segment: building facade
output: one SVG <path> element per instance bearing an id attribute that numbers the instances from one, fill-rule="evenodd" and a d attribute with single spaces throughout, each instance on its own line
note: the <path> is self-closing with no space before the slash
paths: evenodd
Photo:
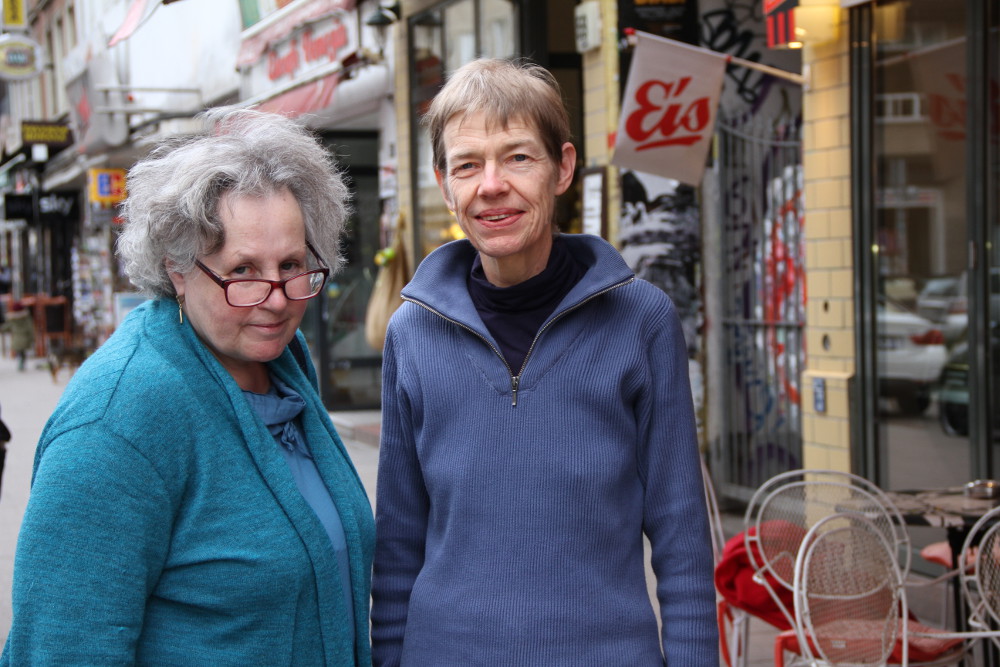
<path id="1" fill-rule="evenodd" d="M 412 268 L 435 247 L 460 235 L 437 190 L 420 116 L 450 71 L 478 55 L 531 58 L 554 71 L 565 92 L 579 157 L 577 182 L 557 207 L 565 231 L 599 233 L 618 247 L 637 273 L 668 291 L 682 311 L 704 447 L 724 495 L 743 500 L 769 475 L 800 466 L 854 470 L 889 488 L 953 485 L 999 474 L 994 440 L 1000 359 L 995 348 L 1000 271 L 996 225 L 998 95 L 996 35 L 1000 0 L 810 0 L 736 3 L 729 0 L 365 0 L 248 0 L 229 2 L 94 0 L 25 0 L 24 24 L 3 29 L 37 42 L 48 64 L 35 77 L 4 77 L 0 124 L 0 184 L 7 200 L 0 228 L 0 259 L 14 270 L 12 293 L 66 299 L 76 330 L 100 342 L 132 302 L 113 261 L 114 213 L 124 171 L 159 138 L 186 131 L 198 110 L 221 104 L 247 104 L 293 115 L 317 131 L 345 166 L 354 188 L 356 213 L 345 250 L 349 265 L 312 309 L 304 326 L 318 364 L 325 398 L 330 409 L 378 407 L 380 351 L 365 342 L 365 310 L 378 270 L 377 253 L 400 234 Z M 697 188 L 612 165 L 623 85 L 630 67 L 629 31 L 642 30 L 729 55 L 713 150 Z M 124 34 L 129 10 L 140 3 L 153 9 Z M 187 47 L 163 52 L 181 34 Z"/>
<path id="2" fill-rule="evenodd" d="M 544 23 L 522 3 L 500 3 L 513 19 L 515 51 L 544 63 L 549 51 L 566 67 L 567 99 L 576 116 L 580 175 L 601 175 L 601 230 L 646 277 L 666 277 L 667 291 L 685 306 L 686 283 L 675 274 L 692 269 L 695 343 L 690 346 L 704 439 L 718 481 L 728 496 L 745 499 L 768 475 L 801 466 L 853 470 L 893 489 L 961 484 L 978 477 L 995 477 L 996 388 L 995 315 L 1000 293 L 994 235 L 997 129 L 997 2 L 990 0 L 956 2 L 817 0 L 779 3 L 681 2 L 546 2 Z M 736 66 L 727 69 L 715 152 L 694 194 L 611 165 L 628 50 L 623 44 L 631 26 L 802 75 L 799 82 Z M 400 207 L 417 222 L 412 247 L 416 260 L 454 231 L 436 200 L 418 121 L 420 111 L 462 47 L 489 55 L 491 2 L 403 2 L 397 45 L 397 135 L 412 148 L 399 165 Z M 696 248 L 678 256 L 633 245 L 636 182 L 647 212 L 652 201 L 664 201 L 676 229 L 693 213 L 698 217 Z M 581 13 L 599 20 L 596 42 L 558 47 L 572 19 Z M 799 27 L 783 40 L 771 36 L 770 9 L 793 11 Z M 579 205 L 563 218 L 569 231 L 579 231 L 586 222 Z M 448 22 L 466 11 L 467 36 Z"/>
<path id="3" fill-rule="evenodd" d="M 200 3 L 189 0 L 22 0 L 4 4 L 5 14 L 20 16 L 18 25 L 4 25 L 5 34 L 37 43 L 37 69 L 27 73 L 2 71 L 0 186 L 6 200 L 0 230 L 0 263 L 11 273 L 9 300 L 20 299 L 35 308 L 39 356 L 46 353 L 52 341 L 93 349 L 106 339 L 129 310 L 141 301 L 120 271 L 114 256 L 118 205 L 126 194 L 126 170 L 161 140 L 195 130 L 197 113 L 221 105 L 252 106 L 297 118 L 320 135 L 344 169 L 352 188 L 354 212 L 344 250 L 349 267 L 330 282 L 326 294 L 311 307 L 304 325 L 319 364 L 323 396 L 332 410 L 378 406 L 380 352 L 364 343 L 364 311 L 375 273 L 374 256 L 382 245 L 383 227 L 391 233 L 396 215 L 392 157 L 386 150 L 395 143 L 381 131 L 395 128 L 392 103 L 392 45 L 373 17 L 380 8 L 374 0 L 252 0 Z M 25 50 L 6 49 L 13 59 Z"/>
<path id="4" fill-rule="evenodd" d="M 810 360 L 806 381 L 804 459 L 808 465 L 857 469 L 890 489 L 955 486 L 977 478 L 996 478 L 997 388 L 996 326 L 1000 289 L 996 236 L 998 89 L 996 36 L 1000 6 L 993 0 L 940 3 L 920 1 L 842 2 L 837 37 L 805 49 L 805 60 L 811 64 L 811 83 L 805 97 L 807 136 L 805 160 L 807 210 L 815 233 L 808 241 Z M 816 401 L 816 391 L 825 392 L 826 401 Z"/>

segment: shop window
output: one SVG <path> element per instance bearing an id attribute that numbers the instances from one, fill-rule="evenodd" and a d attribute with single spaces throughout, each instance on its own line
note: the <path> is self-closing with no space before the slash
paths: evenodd
<path id="1" fill-rule="evenodd" d="M 461 230 L 443 202 L 434 176 L 430 140 L 420 121 L 434 96 L 443 84 L 448 73 L 477 57 L 510 57 L 519 53 L 516 7 L 510 0 L 458 0 L 439 4 L 431 10 L 411 16 L 408 23 L 411 48 L 411 112 L 415 225 L 418 259 L 444 243 L 462 237 Z"/>

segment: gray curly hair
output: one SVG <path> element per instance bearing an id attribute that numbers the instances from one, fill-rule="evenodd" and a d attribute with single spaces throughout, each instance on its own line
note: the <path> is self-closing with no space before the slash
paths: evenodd
<path id="1" fill-rule="evenodd" d="M 263 196 L 287 188 L 295 198 L 303 214 L 306 238 L 335 273 L 342 267 L 340 243 L 350 209 L 350 193 L 333 158 L 308 129 L 281 115 L 234 107 L 220 107 L 199 115 L 206 127 L 200 134 L 165 140 L 129 170 L 126 182 L 127 196 L 122 209 L 123 229 L 116 243 L 116 252 L 131 283 L 146 296 L 172 298 L 177 296 L 167 270 L 185 273 L 193 268 L 196 257 L 218 251 L 225 242 L 225 230 L 217 214 L 222 195 Z"/>

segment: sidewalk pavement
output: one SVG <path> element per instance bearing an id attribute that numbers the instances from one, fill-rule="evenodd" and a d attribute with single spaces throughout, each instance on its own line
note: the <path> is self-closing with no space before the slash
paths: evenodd
<path id="1" fill-rule="evenodd" d="M 0 414 L 12 432 L 0 492 L 0 643 L 5 642 L 11 621 L 11 582 L 17 535 L 28 498 L 34 450 L 44 425 L 55 406 L 70 377 L 71 372 L 63 368 L 54 380 L 43 360 L 30 359 L 26 372 L 17 372 L 16 361 L 5 355 L 0 355 Z M 335 411 L 330 414 L 353 460 L 374 508 L 380 414 L 378 410 Z M 765 667 L 773 664 L 773 643 L 777 630 L 761 621 L 754 619 L 749 622 L 750 636 L 747 667 Z M 911 607 L 922 619 L 933 624 L 940 609 L 939 592 L 930 588 L 915 600 L 911 595 Z M 742 514 L 723 515 L 723 525 L 728 537 L 742 530 Z"/>

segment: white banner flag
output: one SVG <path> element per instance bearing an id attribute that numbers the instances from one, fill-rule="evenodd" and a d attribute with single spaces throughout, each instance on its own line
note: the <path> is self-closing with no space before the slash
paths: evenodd
<path id="1" fill-rule="evenodd" d="M 674 179 L 693 186 L 699 185 L 704 173 L 707 154 L 712 138 L 718 103 L 727 61 L 727 55 L 639 31 L 626 86 L 612 163 L 618 166 Z"/>

